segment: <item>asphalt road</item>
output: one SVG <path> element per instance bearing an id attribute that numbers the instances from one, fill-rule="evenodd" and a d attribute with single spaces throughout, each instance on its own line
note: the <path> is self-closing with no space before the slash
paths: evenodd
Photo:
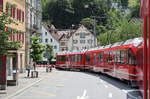
<path id="1" fill-rule="evenodd" d="M 138 89 L 132 89 L 126 84 L 118 80 L 112 78 L 105 75 L 98 74 L 92 73 L 79 72 L 67 71 L 54 70 L 51 74 L 51 75 L 46 77 L 45 79 L 38 83 L 27 89 L 23 92 L 19 94 L 12 98 L 13 99 L 141 99 L 137 96 L 139 95 L 133 91 L 135 91 Z"/>

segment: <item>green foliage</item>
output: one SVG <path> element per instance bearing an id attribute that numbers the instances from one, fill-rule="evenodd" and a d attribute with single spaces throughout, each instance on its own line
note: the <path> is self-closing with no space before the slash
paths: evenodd
<path id="1" fill-rule="evenodd" d="M 38 42 L 39 38 L 35 36 L 31 37 L 31 49 L 30 47 L 31 51 L 30 55 L 34 62 L 36 62 L 42 59 L 42 54 L 44 51 L 44 46 Z"/>
<path id="2" fill-rule="evenodd" d="M 8 51 L 9 50 L 13 49 L 17 49 L 21 47 L 19 43 L 20 42 L 13 42 L 9 41 L 9 37 L 13 34 L 18 33 L 18 31 L 14 30 L 12 32 L 12 29 L 8 29 L 6 32 L 6 26 L 11 24 L 15 24 L 18 25 L 8 16 L 10 15 L 3 12 L 1 16 L 0 17 L 0 55 L 6 55 Z"/>
<path id="3" fill-rule="evenodd" d="M 94 20 L 90 18 L 85 18 L 83 19 L 82 19 L 80 23 L 87 27 L 88 29 L 92 29 L 93 27 Z"/>
<path id="4" fill-rule="evenodd" d="M 53 57 L 53 46 L 47 44 L 46 47 L 45 54 L 44 52 L 44 57 L 48 59 L 50 62 Z"/>
<path id="5" fill-rule="evenodd" d="M 101 44 L 102 45 L 106 45 L 112 43 L 110 44 L 117 42 L 123 41 L 137 37 L 141 37 L 142 35 L 142 21 L 139 19 L 133 19 L 130 17 L 125 15 L 120 12 L 115 10 L 110 10 L 112 11 L 108 12 L 109 17 L 110 17 L 107 21 L 108 24 L 103 27 L 105 27 L 103 33 L 99 35 L 98 34 L 98 39 Z"/>
<path id="6" fill-rule="evenodd" d="M 46 21 L 51 20 L 49 21 L 53 24 L 58 28 L 64 29 L 68 28 L 72 26 L 72 24 L 77 25 L 81 22 L 81 20 L 85 18 L 89 18 L 91 16 L 104 16 L 110 7 L 107 2 L 110 0 L 51 0 L 46 4 L 42 4 L 46 6 L 43 7 L 43 20 Z M 106 18 L 102 18 L 104 19 L 98 19 L 97 21 L 102 24 L 106 22 Z M 43 2 L 45 1 L 43 0 L 42 0 Z"/>
<path id="7" fill-rule="evenodd" d="M 131 16 L 134 17 L 138 17 L 139 19 L 140 15 L 139 17 L 140 7 L 140 1 L 142 0 L 129 0 L 129 7 L 131 11 Z"/>

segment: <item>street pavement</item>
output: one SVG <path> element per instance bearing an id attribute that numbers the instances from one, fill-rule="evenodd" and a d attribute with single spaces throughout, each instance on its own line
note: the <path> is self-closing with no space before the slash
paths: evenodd
<path id="1" fill-rule="evenodd" d="M 27 88 L 23 91 L 12 96 L 13 97 L 5 98 L 8 99 L 141 99 L 138 93 L 133 93 L 138 89 L 133 89 L 123 82 L 113 78 L 109 77 L 105 75 L 92 73 L 81 72 L 67 71 L 55 70 L 55 69 L 50 73 L 45 74 L 45 76 L 43 75 L 44 78 L 40 81 Z"/>
<path id="2" fill-rule="evenodd" d="M 22 92 L 26 89 L 30 87 L 36 83 L 44 79 L 44 77 L 48 76 L 49 75 L 51 74 L 47 73 L 46 74 L 46 69 L 44 68 L 39 67 L 38 69 L 37 67 L 37 69 L 39 73 L 39 77 L 37 78 L 35 78 L 27 77 L 27 73 L 26 72 L 24 73 L 20 73 L 19 76 L 18 80 L 19 78 L 18 85 L 16 86 L 8 86 L 6 91 L 0 91 L 0 99 L 11 99 L 13 96 Z"/>

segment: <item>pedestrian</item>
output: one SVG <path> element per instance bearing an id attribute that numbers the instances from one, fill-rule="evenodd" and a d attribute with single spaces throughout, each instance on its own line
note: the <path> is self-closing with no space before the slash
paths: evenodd
<path id="1" fill-rule="evenodd" d="M 29 63 L 26 70 L 27 70 L 27 77 L 30 77 L 30 75 L 31 63 Z"/>

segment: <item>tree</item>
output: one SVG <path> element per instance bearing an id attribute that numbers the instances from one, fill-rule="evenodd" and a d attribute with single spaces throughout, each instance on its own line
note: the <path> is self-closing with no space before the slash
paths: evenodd
<path id="1" fill-rule="evenodd" d="M 45 54 L 44 52 L 44 57 L 48 59 L 49 62 L 51 62 L 51 60 L 53 57 L 53 46 L 47 44 L 46 47 Z"/>
<path id="2" fill-rule="evenodd" d="M 38 61 L 42 59 L 42 54 L 44 51 L 44 46 L 38 42 L 39 38 L 35 36 L 31 37 L 31 49 L 30 47 L 31 51 L 30 55 L 33 60 L 34 64 L 37 62 Z M 36 67 L 35 68 L 35 64 L 34 67 L 34 71 Z"/>
<path id="3" fill-rule="evenodd" d="M 128 3 L 129 3 L 129 7 L 131 11 L 131 17 L 134 17 L 139 18 L 140 16 L 139 17 L 140 7 L 140 1 L 142 0 L 129 0 Z"/>
<path id="4" fill-rule="evenodd" d="M 77 25 L 81 22 L 82 19 L 86 18 L 90 18 L 90 16 L 105 16 L 107 12 L 110 8 L 110 4 L 109 1 L 111 0 L 50 0 L 48 3 L 47 0 L 42 0 L 43 2 L 44 7 L 43 8 L 43 20 L 46 21 L 50 20 L 50 22 L 56 26 L 58 28 L 64 29 L 69 28 L 70 28 L 72 24 Z M 104 24 L 106 22 L 106 18 L 102 18 L 104 19 L 97 19 L 98 24 Z"/>
<path id="5" fill-rule="evenodd" d="M 98 39 L 102 45 L 106 45 L 112 43 L 110 44 L 117 42 L 126 41 L 124 40 L 132 39 L 136 37 L 141 37 L 142 35 L 142 21 L 139 19 L 131 19 L 130 15 L 121 14 L 121 12 L 115 11 L 110 11 L 108 14 L 110 18 L 107 21 L 107 25 L 105 26 L 103 34 L 100 34 L 98 37 Z"/>
<path id="6" fill-rule="evenodd" d="M 74 13 L 72 8 L 71 6 L 71 2 L 70 2 L 67 0 L 55 0 L 50 2 L 47 4 L 49 5 L 44 8 L 42 9 L 44 9 L 43 16 L 43 20 L 45 21 L 50 20 L 52 24 L 53 24 L 58 28 L 65 28 L 70 27 L 73 22 L 74 21 L 69 19 L 72 19 L 73 15 L 73 13 Z"/>
<path id="7" fill-rule="evenodd" d="M 89 29 L 93 29 L 93 26 L 94 20 L 90 18 L 85 18 L 83 19 L 82 19 L 80 23 L 82 24 Z"/>
<path id="8" fill-rule="evenodd" d="M 6 71 L 6 63 L 4 63 L 8 61 L 3 60 L 3 57 L 8 55 L 8 53 L 9 55 L 8 50 L 16 50 L 20 48 L 21 47 L 19 42 L 14 42 L 13 40 L 13 42 L 8 39 L 13 35 L 20 32 L 17 31 L 17 30 L 6 27 L 12 24 L 18 25 L 10 18 L 10 15 L 8 13 L 2 12 L 0 18 L 0 80 L 4 80 L 5 79 L 6 81 L 6 76 L 4 75 L 2 75 L 2 73 L 5 69 Z M 2 84 L 1 82 L 2 86 L 4 85 L 4 87 L 6 83 L 5 80 Z M 5 87 L 4 88 L 5 90 Z"/>
<path id="9" fill-rule="evenodd" d="M 0 38 L 0 55 L 7 55 L 8 53 L 7 54 L 8 50 L 15 49 L 17 49 L 21 47 L 18 41 L 16 42 L 13 41 L 13 42 L 9 40 L 10 39 L 8 38 L 14 34 L 19 33 L 19 31 L 14 30 L 16 29 L 11 29 L 7 27 L 7 25 L 14 24 L 18 25 L 9 17 L 9 14 L 3 13 L 2 14 L 0 17 L 0 35 L 1 33 Z"/>

